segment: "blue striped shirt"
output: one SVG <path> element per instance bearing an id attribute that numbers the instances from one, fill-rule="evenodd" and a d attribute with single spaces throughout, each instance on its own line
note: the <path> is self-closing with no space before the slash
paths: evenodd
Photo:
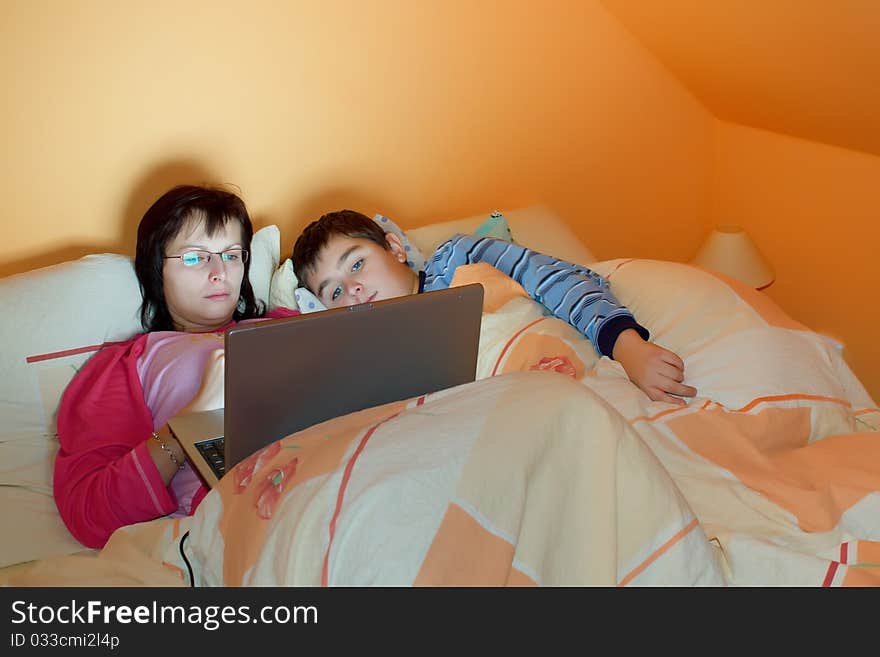
<path id="1" fill-rule="evenodd" d="M 637 323 L 631 311 L 621 304 L 610 290 L 608 281 L 590 269 L 548 256 L 515 244 L 494 238 L 457 234 L 440 246 L 426 265 L 423 285 L 419 291 L 431 291 L 449 287 L 457 266 L 479 263 L 489 264 L 519 283 L 534 300 L 541 304 L 554 316 L 567 322 L 587 337 L 601 355 L 612 357 L 614 344 L 622 331 L 633 327 L 645 340 L 649 340 L 649 331 Z"/>

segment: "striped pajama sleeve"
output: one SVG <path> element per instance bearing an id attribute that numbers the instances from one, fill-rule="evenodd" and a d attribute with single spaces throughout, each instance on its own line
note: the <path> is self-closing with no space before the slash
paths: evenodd
<path id="1" fill-rule="evenodd" d="M 587 268 L 548 256 L 515 244 L 494 238 L 457 234 L 440 246 L 426 266 L 424 292 L 449 287 L 457 266 L 479 263 L 489 264 L 519 283 L 534 300 L 541 304 L 554 316 L 565 321 L 584 334 L 602 355 L 612 357 L 614 343 L 622 331 L 633 328 L 646 340 L 650 338 L 648 330 L 637 323 L 631 311 L 621 304 L 612 293 L 608 281 Z"/>

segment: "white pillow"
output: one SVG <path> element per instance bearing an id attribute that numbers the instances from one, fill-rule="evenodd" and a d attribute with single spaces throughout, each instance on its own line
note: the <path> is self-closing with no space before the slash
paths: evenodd
<path id="1" fill-rule="evenodd" d="M 277 225 L 270 225 L 257 230 L 253 235 L 250 249 L 251 257 L 249 276 L 254 293 L 256 298 L 268 304 L 272 276 L 279 264 L 280 256 L 280 231 Z"/>
<path id="2" fill-rule="evenodd" d="M 291 259 L 287 257 L 273 273 L 271 280 L 268 302 L 268 309 L 272 310 L 279 307 L 289 308 L 294 310 L 298 309 L 297 301 L 294 294 L 297 284 L 297 279 L 294 272 Z"/>
<path id="3" fill-rule="evenodd" d="M 298 280 L 294 272 L 291 258 L 287 258 L 276 270 L 272 277 L 269 298 L 269 311 L 282 307 L 307 313 L 327 309 L 308 289 L 298 287 Z"/>
<path id="4" fill-rule="evenodd" d="M 561 217 L 545 205 L 537 204 L 528 207 L 512 210 L 502 210 L 501 213 L 506 219 L 515 242 L 539 252 L 577 264 L 585 265 L 596 261 L 596 257 Z M 437 222 L 414 228 L 408 228 L 406 232 L 409 239 L 427 258 L 431 257 L 438 247 L 455 233 L 473 233 L 490 215 L 490 211 L 459 219 Z"/>
<path id="5" fill-rule="evenodd" d="M 128 339 L 142 330 L 139 319 L 141 296 L 131 257 L 117 254 L 98 254 L 0 279 L 0 311 L 4 320 L 0 327 L 0 421 L 0 526 L 7 528 L 0 546 L 0 567 L 28 560 L 83 550 L 83 546 L 70 536 L 58 515 L 52 495 L 52 479 L 57 440 L 55 417 L 62 393 L 74 374 L 103 343 Z M 255 295 L 267 301 L 271 276 L 280 258 L 278 226 L 269 226 L 254 233 L 250 271 Z"/>

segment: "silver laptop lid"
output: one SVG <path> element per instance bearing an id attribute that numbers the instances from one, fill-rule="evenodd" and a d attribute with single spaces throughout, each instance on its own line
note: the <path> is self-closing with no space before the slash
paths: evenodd
<path id="1" fill-rule="evenodd" d="M 479 284 L 469 285 L 285 318 L 240 324 L 225 332 L 225 454 L 227 471 L 247 456 L 272 441 L 337 416 L 470 382 L 475 379 L 484 288 Z"/>

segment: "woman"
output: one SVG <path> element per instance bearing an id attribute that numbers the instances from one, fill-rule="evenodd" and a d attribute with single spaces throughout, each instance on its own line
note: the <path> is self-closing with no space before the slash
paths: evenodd
<path id="1" fill-rule="evenodd" d="M 223 331 L 239 321 L 263 317 L 264 309 L 255 298 L 248 276 L 252 224 L 243 201 L 235 194 L 213 187 L 178 186 L 165 193 L 147 210 L 138 227 L 135 269 L 142 291 L 141 320 L 145 332 L 125 342 L 106 346 L 93 356 L 69 384 L 60 402 L 57 425 L 60 447 L 55 463 L 54 494 L 61 517 L 73 535 L 87 547 L 102 548 L 113 531 L 119 527 L 168 515 L 190 515 L 207 491 L 167 427 L 167 420 L 180 412 L 222 405 L 222 390 L 208 373 L 222 366 Z M 297 312 L 278 308 L 267 316 L 288 316 Z"/>

